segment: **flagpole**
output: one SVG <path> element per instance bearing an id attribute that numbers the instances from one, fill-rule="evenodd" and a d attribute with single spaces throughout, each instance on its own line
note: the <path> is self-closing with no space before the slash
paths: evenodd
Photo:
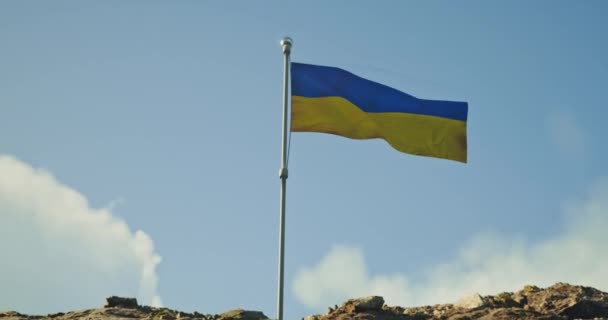
<path id="1" fill-rule="evenodd" d="M 284 57 L 283 102 L 282 142 L 282 150 L 281 167 L 279 172 L 279 176 L 281 180 L 280 205 L 280 219 L 279 242 L 278 290 L 277 307 L 277 320 L 283 320 L 283 304 L 284 282 L 284 262 L 285 240 L 285 214 L 286 192 L 286 181 L 288 177 L 287 158 L 288 130 L 288 100 L 289 96 L 288 85 L 289 85 L 290 57 L 291 49 L 293 42 L 292 38 L 286 37 L 281 40 L 280 44 L 282 48 Z"/>

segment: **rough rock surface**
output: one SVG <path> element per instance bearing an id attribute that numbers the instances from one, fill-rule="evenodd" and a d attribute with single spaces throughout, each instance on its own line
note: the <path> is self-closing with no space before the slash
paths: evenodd
<path id="1" fill-rule="evenodd" d="M 482 307 L 486 304 L 486 302 L 483 297 L 478 294 L 474 294 L 472 295 L 466 296 L 462 298 L 456 302 L 455 307 L 467 309 L 474 309 Z"/>
<path id="2" fill-rule="evenodd" d="M 308 316 L 306 320 L 446 320 L 493 320 L 521 319 L 526 320 L 566 320 L 583 319 L 608 320 L 608 294 L 590 287 L 576 286 L 563 283 L 558 283 L 543 290 L 534 286 L 527 286 L 518 292 L 512 293 L 507 292 L 492 296 L 481 296 L 477 294 L 463 298 L 457 304 L 444 304 L 429 306 L 405 308 L 374 304 L 374 308 L 369 308 L 366 302 L 368 298 L 348 300 L 339 307 L 330 308 L 328 314 Z"/>
<path id="3" fill-rule="evenodd" d="M 74 311 L 63 313 L 49 314 L 45 316 L 37 315 L 26 315 L 13 311 L 0 311 L 0 320 L 74 320 L 78 319 L 95 320 L 118 320 L 135 319 L 158 320 L 265 320 L 270 319 L 261 312 L 257 311 L 247 311 L 239 309 L 231 310 L 221 314 L 202 314 L 198 312 L 189 313 L 173 310 L 166 308 L 158 308 L 146 306 L 139 306 L 136 299 L 112 296 L 106 299 L 107 303 L 103 308 Z"/>
<path id="4" fill-rule="evenodd" d="M 472 295 L 462 300 L 460 304 L 446 304 L 408 308 L 386 306 L 382 297 L 374 296 L 348 300 L 340 306 L 330 307 L 327 314 L 306 316 L 304 320 L 476 320 L 505 320 L 509 319 L 536 320 L 568 320 L 583 319 L 608 320 L 608 294 L 590 287 L 576 286 L 563 283 L 559 283 L 544 289 L 533 286 L 527 286 L 515 293 L 503 293 L 491 296 Z M 132 298 L 109 297 L 104 308 L 52 314 L 44 316 L 31 316 L 12 311 L 0 311 L 0 320 L 71 320 L 76 319 L 99 320 L 137 319 L 160 320 L 264 320 L 269 319 L 262 312 L 237 309 L 215 315 L 181 312 L 165 308 L 157 308 L 138 305 L 136 300 Z"/>

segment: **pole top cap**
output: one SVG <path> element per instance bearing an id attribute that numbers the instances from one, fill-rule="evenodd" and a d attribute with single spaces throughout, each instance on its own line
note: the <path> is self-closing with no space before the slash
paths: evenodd
<path id="1" fill-rule="evenodd" d="M 284 52 L 289 52 L 293 44 L 293 40 L 289 37 L 284 37 L 280 42 L 281 47 L 282 47 Z"/>

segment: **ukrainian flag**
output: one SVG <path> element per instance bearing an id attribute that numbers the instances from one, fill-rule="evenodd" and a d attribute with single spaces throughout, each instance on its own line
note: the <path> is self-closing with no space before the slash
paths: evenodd
<path id="1" fill-rule="evenodd" d="M 292 97 L 291 132 L 318 132 L 334 134 L 354 139 L 365 139 L 382 138 L 399 151 L 412 154 L 454 160 L 467 163 L 467 149 L 466 126 L 468 107 L 467 102 L 457 102 L 420 99 L 386 86 L 360 77 L 339 68 L 297 63 L 291 63 L 291 91 Z"/>

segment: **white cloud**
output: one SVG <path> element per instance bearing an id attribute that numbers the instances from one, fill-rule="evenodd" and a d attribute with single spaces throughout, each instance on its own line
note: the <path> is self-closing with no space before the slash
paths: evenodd
<path id="1" fill-rule="evenodd" d="M 569 206 L 566 210 L 566 223 L 562 232 L 553 237 L 530 245 L 523 238 L 505 237 L 489 234 L 481 234 L 473 238 L 459 253 L 456 258 L 441 265 L 432 267 L 426 277 L 414 282 L 402 274 L 386 275 L 369 275 L 362 251 L 354 247 L 336 246 L 314 267 L 301 269 L 296 275 L 293 288 L 296 298 L 306 306 L 317 309 L 342 302 L 346 298 L 375 294 L 384 296 L 388 304 L 406 306 L 453 302 L 464 295 L 472 293 L 493 294 L 504 291 L 518 290 L 526 284 L 547 286 L 560 281 L 597 287 L 604 290 L 608 288 L 608 213 L 608 180 L 597 185 L 584 201 Z"/>
<path id="2" fill-rule="evenodd" d="M 294 283 L 294 292 L 299 301 L 308 306 L 322 308 L 341 301 L 347 298 L 375 294 L 383 295 L 387 301 L 391 300 L 398 301 L 409 298 L 409 289 L 406 278 L 402 275 L 382 276 L 371 277 L 368 273 L 363 253 L 359 248 L 344 246 L 334 246 L 318 265 L 312 268 L 304 268 L 297 273 Z"/>
<path id="3" fill-rule="evenodd" d="M 571 157 L 581 158 L 586 156 L 587 150 L 585 134 L 583 129 L 579 125 L 573 115 L 564 111 L 560 111 L 550 115 L 548 122 L 549 133 L 553 142 L 560 152 Z"/>
<path id="4" fill-rule="evenodd" d="M 102 305 L 105 297 L 111 295 L 136 296 L 141 304 L 161 305 L 157 287 L 156 267 L 162 258 L 155 252 L 152 239 L 142 231 L 132 232 L 124 221 L 113 215 L 110 208 L 92 209 L 83 195 L 59 182 L 49 172 L 34 168 L 10 156 L 0 155 L 0 310 L 5 309 L 31 313 L 44 313 L 94 307 Z"/>

